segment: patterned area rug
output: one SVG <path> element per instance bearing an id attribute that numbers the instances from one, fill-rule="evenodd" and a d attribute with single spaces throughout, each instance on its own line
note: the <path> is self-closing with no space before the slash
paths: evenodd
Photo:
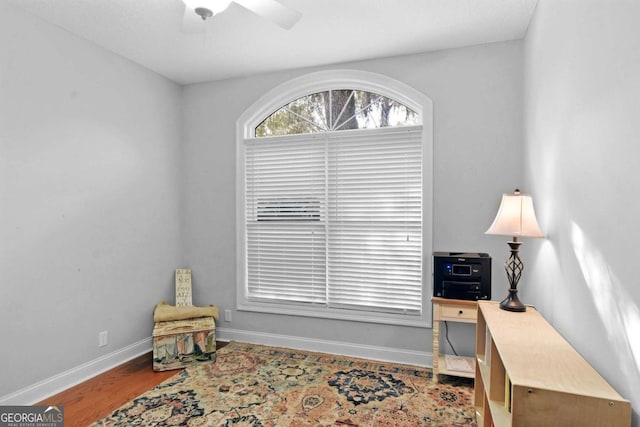
<path id="1" fill-rule="evenodd" d="M 217 351 L 217 362 L 205 362 L 189 367 L 92 425 L 94 426 L 317 426 L 476 426 L 471 382 L 466 380 L 437 384 L 433 383 L 430 369 L 310 352 L 233 342 Z"/>

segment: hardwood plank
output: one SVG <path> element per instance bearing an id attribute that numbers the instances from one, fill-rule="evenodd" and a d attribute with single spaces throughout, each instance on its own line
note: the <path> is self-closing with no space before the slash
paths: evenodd
<path id="1" fill-rule="evenodd" d="M 84 427 L 101 418 L 108 415 L 119 407 L 181 371 L 176 370 L 157 372 L 153 371 L 151 352 L 140 356 L 97 376 L 37 403 L 36 405 L 64 405 L 65 419 L 65 427 Z M 217 342 L 217 347 L 222 348 L 227 343 Z"/>

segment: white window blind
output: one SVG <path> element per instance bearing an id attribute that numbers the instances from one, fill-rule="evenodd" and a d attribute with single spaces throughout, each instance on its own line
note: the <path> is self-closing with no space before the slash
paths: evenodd
<path id="1" fill-rule="evenodd" d="M 252 139 L 245 139 L 245 206 L 247 290 L 248 299 L 254 301 L 322 305 L 326 307 L 421 315 L 422 306 L 422 128 L 418 126 L 368 130 L 354 130 L 321 134 Z"/>
<path id="2" fill-rule="evenodd" d="M 333 307 L 344 307 L 369 310 L 420 314 L 422 302 L 422 148 L 420 131 L 395 128 L 390 132 L 356 132 L 331 141 L 329 145 L 328 204 L 328 304 Z"/>
<path id="3" fill-rule="evenodd" d="M 261 139 L 250 139 L 245 141 L 245 173 L 246 191 L 245 195 L 246 217 L 247 283 L 249 300 L 284 301 L 325 304 L 326 298 L 326 226 L 325 222 L 326 178 L 326 149 L 323 143 L 306 136 L 297 138 Z"/>

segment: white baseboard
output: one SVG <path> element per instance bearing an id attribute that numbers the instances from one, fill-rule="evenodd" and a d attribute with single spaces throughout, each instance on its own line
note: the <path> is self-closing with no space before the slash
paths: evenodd
<path id="1" fill-rule="evenodd" d="M 0 397 L 0 405 L 31 405 L 58 393 L 143 354 L 152 351 L 152 339 L 149 337 L 123 348 L 110 353 L 34 384 L 10 394 Z"/>
<path id="2" fill-rule="evenodd" d="M 223 328 L 216 328 L 216 339 L 222 341 L 235 341 L 320 352 L 406 364 L 428 367 L 432 367 L 432 353 L 358 344 L 274 334 L 247 331 Z M 13 393 L 0 397 L 0 405 L 31 405 L 78 384 L 152 350 L 152 338 L 149 337 L 128 346 L 24 388 Z"/>
<path id="3" fill-rule="evenodd" d="M 378 360 L 395 363 L 406 364 L 428 367 L 432 367 L 433 357 L 432 353 L 375 346 L 357 344 L 334 341 L 256 332 L 222 328 L 216 328 L 216 339 L 222 341 L 235 341 L 312 351 Z"/>

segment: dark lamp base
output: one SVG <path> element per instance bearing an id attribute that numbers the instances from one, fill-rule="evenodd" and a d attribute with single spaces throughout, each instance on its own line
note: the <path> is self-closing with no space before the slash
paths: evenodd
<path id="1" fill-rule="evenodd" d="M 520 302 L 517 293 L 517 289 L 509 289 L 509 294 L 500 304 L 500 308 L 504 310 L 515 312 L 526 312 L 526 306 Z"/>

